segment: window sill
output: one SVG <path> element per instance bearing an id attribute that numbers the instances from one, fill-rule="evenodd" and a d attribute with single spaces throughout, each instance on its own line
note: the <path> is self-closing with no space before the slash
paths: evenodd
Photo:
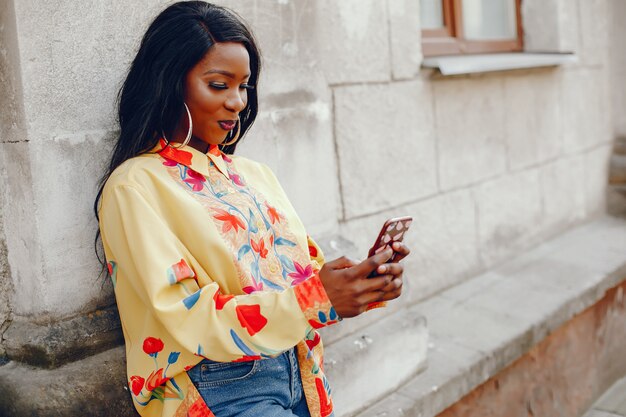
<path id="1" fill-rule="evenodd" d="M 438 69 L 443 76 L 466 74 L 491 72 L 544 67 L 558 66 L 570 63 L 576 63 L 577 59 L 576 55 L 572 53 L 506 53 L 471 55 L 464 55 L 429 57 L 424 59 L 421 67 Z"/>

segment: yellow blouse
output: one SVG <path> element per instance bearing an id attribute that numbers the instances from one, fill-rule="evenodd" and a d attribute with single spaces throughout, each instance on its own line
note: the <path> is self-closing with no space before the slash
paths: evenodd
<path id="1" fill-rule="evenodd" d="M 141 416 L 213 416 L 185 372 L 204 358 L 222 362 L 255 360 L 274 357 L 296 345 L 305 395 L 312 417 L 330 415 L 332 410 L 329 386 L 323 371 L 321 339 L 317 329 L 339 321 L 317 274 L 324 261 L 320 249 L 307 235 L 302 223 L 273 173 L 267 166 L 242 157 L 225 155 L 214 145 L 206 155 L 188 146 L 175 150 L 162 140 L 153 151 L 126 161 L 114 171 L 105 185 L 99 212 L 102 238 L 109 271 L 113 283 L 126 344 L 128 384 L 134 404 Z"/>

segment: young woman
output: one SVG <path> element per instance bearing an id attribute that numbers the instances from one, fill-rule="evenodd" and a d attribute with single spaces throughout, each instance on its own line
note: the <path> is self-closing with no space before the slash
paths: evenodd
<path id="1" fill-rule="evenodd" d="M 258 110 L 256 87 L 261 66 L 259 52 L 250 31 L 232 11 L 205 2 L 193 1 L 173 4 L 151 22 L 119 95 L 120 134 L 95 205 L 107 264 L 112 279 L 126 344 L 128 385 L 135 406 L 141 416 L 328 416 L 333 414 L 328 382 L 322 368 L 322 345 L 317 329 L 360 314 L 375 303 L 393 299 L 401 294 L 403 268 L 397 262 L 410 251 L 401 243 L 358 264 L 344 257 L 325 264 L 320 248 L 310 239 L 274 174 L 264 165 L 233 154 L 239 140 L 253 124 Z M 394 263 L 385 263 L 396 251 Z M 374 269 L 378 275 L 367 279 Z"/>

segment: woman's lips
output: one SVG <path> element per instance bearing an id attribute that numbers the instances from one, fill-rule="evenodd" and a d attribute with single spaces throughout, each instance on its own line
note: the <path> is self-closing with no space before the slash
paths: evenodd
<path id="1" fill-rule="evenodd" d="M 236 123 L 235 121 L 218 121 L 218 123 L 223 130 L 231 130 L 235 127 Z"/>

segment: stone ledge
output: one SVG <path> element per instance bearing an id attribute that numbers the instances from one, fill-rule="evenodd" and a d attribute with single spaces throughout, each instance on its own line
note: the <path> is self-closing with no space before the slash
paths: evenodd
<path id="1" fill-rule="evenodd" d="M 14 317 L 12 322 L 3 335 L 7 357 L 11 360 L 45 368 L 54 368 L 106 350 L 124 343 L 118 312 L 116 306 L 108 309 L 100 310 L 87 314 L 48 324 L 40 324 L 34 323 L 27 318 Z"/>
<path id="2" fill-rule="evenodd" d="M 427 317 L 430 336 L 427 370 L 415 377 L 372 407 L 357 413 L 357 417 L 387 416 L 412 416 L 429 417 L 437 415 L 526 353 L 549 334 L 589 307 L 601 300 L 607 290 L 626 280 L 626 220 L 610 217 L 602 217 L 551 240 L 505 264 L 415 305 L 412 310 Z"/>

